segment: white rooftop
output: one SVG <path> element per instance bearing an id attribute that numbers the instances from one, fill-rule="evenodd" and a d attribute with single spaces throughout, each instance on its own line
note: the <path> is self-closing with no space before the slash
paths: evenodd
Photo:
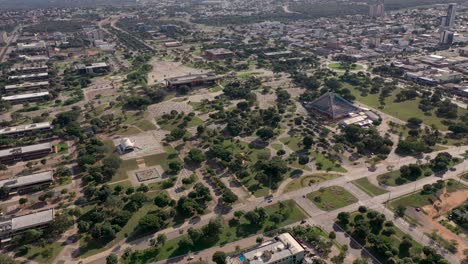
<path id="1" fill-rule="evenodd" d="M 1 129 L 0 130 L 0 135 L 10 134 L 15 133 L 34 130 L 38 129 L 49 128 L 51 128 L 52 127 L 50 123 L 51 122 L 44 122 L 40 123 L 36 123 L 25 125 L 18 126 L 14 127 L 8 127 Z"/>
<path id="2" fill-rule="evenodd" d="M 36 93 L 20 94 L 16 95 L 8 96 L 1 97 L 2 100 L 9 101 L 19 100 L 26 99 L 36 98 L 38 97 L 49 96 L 49 92 L 38 92 Z"/>
<path id="3" fill-rule="evenodd" d="M 11 178 L 3 180 L 0 180 L 0 188 L 2 187 L 15 188 L 28 185 L 49 181 L 53 181 L 53 172 L 51 171 L 43 171 L 45 172 L 41 172 L 29 175 Z"/>
<path id="4" fill-rule="evenodd" d="M 50 210 L 46 210 L 30 214 L 17 217 L 16 217 L 11 220 L 12 226 L 12 230 L 14 231 L 36 226 L 48 223 L 49 222 L 53 221 L 54 217 L 54 209 L 48 209 Z"/>
<path id="5" fill-rule="evenodd" d="M 274 240 L 263 244 L 256 248 L 243 254 L 247 263 L 254 264 L 265 264 L 274 263 L 285 258 L 304 252 L 304 248 L 288 233 L 284 233 L 276 237 L 279 239 L 276 241 Z"/>
<path id="6" fill-rule="evenodd" d="M 39 82 L 26 82 L 19 84 L 6 85 L 5 88 L 5 90 L 16 89 L 25 88 L 34 87 L 43 86 L 47 86 L 49 85 L 49 81 L 41 81 Z"/>

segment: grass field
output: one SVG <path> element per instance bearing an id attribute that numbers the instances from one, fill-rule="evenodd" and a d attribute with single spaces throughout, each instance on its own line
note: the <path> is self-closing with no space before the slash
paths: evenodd
<path id="1" fill-rule="evenodd" d="M 427 125 L 435 125 L 437 128 L 445 130 L 448 129 L 446 125 L 442 124 L 443 119 L 439 118 L 435 115 L 435 109 L 432 114 L 433 115 L 428 116 L 423 113 L 418 107 L 419 103 L 421 99 L 419 98 L 412 100 L 401 102 L 395 102 L 396 95 L 402 90 L 398 87 L 391 95 L 385 99 L 385 105 L 384 109 L 379 110 L 404 121 L 411 117 L 416 117 L 421 119 Z M 361 95 L 361 92 L 351 85 L 343 82 L 343 87 L 350 89 L 351 93 L 355 96 L 357 101 L 361 102 L 371 107 L 378 109 L 380 105 L 379 102 L 379 94 L 369 94 L 365 97 Z M 468 112 L 466 109 L 458 108 L 458 115 L 462 116 Z"/>
<path id="2" fill-rule="evenodd" d="M 330 186 L 332 187 L 322 188 L 317 191 L 308 194 L 307 196 L 316 206 L 325 211 L 332 211 L 336 209 L 341 208 L 354 203 L 358 202 L 358 199 L 351 194 L 342 187 L 338 186 Z"/>
<path id="3" fill-rule="evenodd" d="M 225 140 L 223 143 L 223 147 L 231 151 L 233 155 L 237 155 L 241 154 L 246 158 L 246 162 L 251 166 L 256 163 L 260 159 L 267 159 L 270 157 L 270 153 L 269 149 L 265 148 L 257 148 L 249 146 L 249 144 L 243 141 L 235 142 L 231 140 Z M 254 195 L 258 197 L 264 196 L 269 194 L 269 190 L 268 186 L 263 185 L 255 179 L 254 174 L 251 170 L 248 177 L 241 179 L 241 183 Z"/>
<path id="4" fill-rule="evenodd" d="M 394 226 L 391 228 L 396 232 L 390 236 L 384 235 L 381 230 L 378 235 L 379 238 L 388 242 L 395 248 L 399 250 L 399 254 L 397 257 L 401 259 L 411 256 L 419 256 L 422 252 L 422 245 L 415 240 L 411 239 L 412 245 L 408 251 L 400 248 L 400 244 L 403 240 L 406 234 L 396 227 Z M 365 247 L 369 249 L 371 253 L 379 259 L 383 264 L 389 257 L 382 256 L 376 253 L 378 252 L 373 252 L 371 243 L 368 241 L 363 243 L 365 243 Z M 350 215 L 353 220 L 358 216 L 362 216 L 367 222 L 367 215 L 358 213 L 359 212 L 355 212 Z M 390 218 L 386 220 L 391 220 Z M 352 230 L 349 232 L 352 233 Z"/>
<path id="5" fill-rule="evenodd" d="M 330 63 L 328 66 L 330 69 L 339 70 L 345 71 L 347 69 L 344 67 L 339 63 Z M 353 71 L 356 70 L 362 70 L 364 67 L 362 65 L 356 64 L 349 67 L 349 70 Z"/>
<path id="6" fill-rule="evenodd" d="M 97 254 L 106 250 L 115 245 L 120 241 L 132 234 L 135 230 L 138 225 L 140 219 L 144 216 L 150 211 L 156 209 L 156 207 L 153 203 L 152 199 L 148 199 L 150 201 L 143 205 L 138 211 L 134 212 L 132 216 L 124 227 L 117 233 L 115 238 L 107 244 L 103 244 L 95 241 L 84 235 L 80 240 L 80 249 L 81 257 L 84 258 Z"/>
<path id="7" fill-rule="evenodd" d="M 124 180 L 128 179 L 128 175 L 127 172 L 129 171 L 136 170 L 138 167 L 137 163 L 135 159 L 132 159 L 128 160 L 123 160 L 123 161 L 120 167 L 114 177 L 113 176 L 111 182 L 121 181 Z"/>
<path id="8" fill-rule="evenodd" d="M 337 163 L 334 162 L 323 155 L 322 153 L 318 152 L 312 152 L 311 155 L 315 161 L 317 166 L 321 170 L 328 171 L 343 172 L 341 173 L 347 172 L 347 170 Z M 319 164 L 322 166 L 318 166 Z"/>
<path id="9" fill-rule="evenodd" d="M 58 255 L 62 250 L 64 247 L 63 243 L 57 242 L 53 242 L 55 243 L 45 245 L 44 247 L 38 246 L 31 246 L 26 255 L 22 256 L 30 260 L 32 260 L 39 263 L 52 263 L 53 261 Z"/>
<path id="10" fill-rule="evenodd" d="M 359 188 L 371 196 L 377 196 L 389 192 L 385 190 L 378 187 L 374 185 L 369 181 L 367 177 L 364 177 L 357 180 L 351 182 L 354 184 Z"/>
<path id="11" fill-rule="evenodd" d="M 176 128 L 180 126 L 183 122 L 183 118 L 174 119 L 166 120 L 168 119 L 159 118 L 156 120 L 161 129 L 168 131 L 171 131 Z M 199 118 L 195 116 L 187 123 L 186 128 L 188 128 L 195 127 L 203 124 L 203 121 Z"/>
<path id="12" fill-rule="evenodd" d="M 145 131 L 155 130 L 156 128 L 156 127 L 153 123 L 148 120 L 144 119 L 145 120 L 141 120 L 135 123 L 135 127 L 136 126 L 142 130 Z"/>
<path id="13" fill-rule="evenodd" d="M 443 192 L 441 191 L 435 194 L 423 194 L 419 191 L 396 199 L 390 202 L 390 208 L 394 209 L 401 205 L 406 207 L 409 206 L 414 208 L 419 207 L 423 207 L 423 206 L 431 204 L 430 200 L 435 201 L 439 198 L 437 197 Z M 468 189 L 468 187 L 452 179 L 447 181 L 446 187 L 447 193 L 451 193 L 459 190 Z"/>
<path id="14" fill-rule="evenodd" d="M 293 200 L 288 200 L 283 202 L 282 207 L 279 203 L 264 207 L 269 216 L 275 213 L 283 213 L 289 216 L 279 223 L 275 223 L 268 219 L 263 224 L 260 228 L 252 228 L 248 222 L 244 217 L 241 217 L 239 226 L 231 226 L 227 223 L 224 223 L 222 232 L 219 237 L 219 239 L 216 243 L 208 245 L 204 244 L 197 244 L 190 248 L 191 253 L 211 247 L 222 245 L 247 237 L 265 232 L 265 228 L 277 228 L 294 223 L 306 218 L 306 214 L 301 210 Z M 179 248 L 178 244 L 181 239 L 188 238 L 188 235 L 184 235 L 172 240 L 168 240 L 165 244 L 158 248 L 154 248 L 138 252 L 135 258 L 128 259 L 122 262 L 124 264 L 142 264 L 174 257 L 189 253 L 189 249 Z M 244 231 L 240 233 L 239 228 Z"/>
<path id="15" fill-rule="evenodd" d="M 302 176 L 293 180 L 285 187 L 284 192 L 289 192 L 293 191 L 316 184 L 321 182 L 330 180 L 338 177 L 341 175 L 335 174 L 330 174 L 322 173 L 320 174 L 315 174 Z"/>
<path id="16" fill-rule="evenodd" d="M 293 151 L 298 151 L 302 149 L 302 138 L 295 136 L 291 136 L 293 137 L 280 138 L 279 141 L 280 141 L 289 148 Z"/>

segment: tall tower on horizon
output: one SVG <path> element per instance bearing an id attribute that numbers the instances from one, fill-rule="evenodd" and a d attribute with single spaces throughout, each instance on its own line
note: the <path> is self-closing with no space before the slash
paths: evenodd
<path id="1" fill-rule="evenodd" d="M 447 15 L 442 17 L 441 18 L 441 27 L 445 29 L 451 29 L 454 27 L 456 15 L 456 4 L 454 3 L 450 3 L 447 10 Z"/>
<path id="2" fill-rule="evenodd" d="M 384 0 L 378 0 L 376 3 L 372 4 L 369 5 L 369 16 L 375 18 L 384 17 L 385 15 L 385 7 Z"/>

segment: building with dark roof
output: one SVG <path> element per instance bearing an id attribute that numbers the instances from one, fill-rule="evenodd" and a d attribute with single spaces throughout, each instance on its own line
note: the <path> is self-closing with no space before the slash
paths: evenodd
<path id="1" fill-rule="evenodd" d="M 16 177 L 0 180 L 0 188 L 4 189 L 4 195 L 7 194 L 8 196 L 20 193 L 20 194 L 29 192 L 43 189 L 49 187 L 53 182 L 53 171 L 45 171 L 41 172 L 32 174 L 24 176 Z"/>
<path id="2" fill-rule="evenodd" d="M 47 156 L 48 154 L 52 152 L 52 143 L 42 143 L 40 144 L 32 145 L 2 150 L 0 150 L 0 164 L 12 164 L 17 162 L 30 160 L 37 159 Z"/>
<path id="3" fill-rule="evenodd" d="M 306 108 L 319 113 L 326 116 L 330 119 L 335 120 L 340 119 L 347 116 L 351 113 L 356 111 L 359 109 L 351 103 L 340 96 L 332 92 L 328 92 L 311 102 L 305 104 Z"/>
<path id="4" fill-rule="evenodd" d="M 224 59 L 231 58 L 235 55 L 234 54 L 232 51 L 222 48 L 218 48 L 214 49 L 206 50 L 204 53 L 204 57 L 209 60 L 219 60 Z"/>
<path id="5" fill-rule="evenodd" d="M 165 79 L 166 85 L 169 88 L 177 88 L 181 86 L 186 85 L 190 87 L 200 86 L 207 85 L 214 85 L 219 78 L 220 80 L 220 76 L 219 76 L 214 73 L 210 72 L 211 73 L 195 74 L 191 74 L 177 77 L 169 78 Z"/>

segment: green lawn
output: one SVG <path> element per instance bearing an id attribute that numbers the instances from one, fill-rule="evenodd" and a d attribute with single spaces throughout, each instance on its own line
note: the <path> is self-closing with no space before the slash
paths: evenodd
<path id="1" fill-rule="evenodd" d="M 168 164 L 172 161 L 180 161 L 176 151 L 170 146 L 164 146 L 165 153 L 162 153 L 146 156 L 144 158 L 145 163 L 147 167 L 149 167 L 159 165 L 165 170 L 169 170 Z"/>
<path id="2" fill-rule="evenodd" d="M 120 241 L 124 239 L 133 233 L 138 225 L 140 219 L 144 216 L 150 211 L 156 209 L 156 207 L 153 203 L 152 199 L 148 199 L 150 200 L 141 208 L 135 212 L 124 227 L 117 233 L 115 238 L 110 242 L 104 245 L 101 243 L 95 241 L 86 236 L 80 237 L 80 257 L 85 258 L 97 254 L 106 250 L 115 245 Z"/>
<path id="3" fill-rule="evenodd" d="M 302 149 L 302 138 L 295 136 L 291 136 L 293 137 L 280 138 L 279 141 L 280 141 L 287 146 L 293 151 L 298 151 Z"/>
<path id="4" fill-rule="evenodd" d="M 166 120 L 168 119 L 159 118 L 156 120 L 161 129 L 168 131 L 171 131 L 179 126 L 183 123 L 183 118 L 174 119 Z M 203 124 L 203 121 L 199 118 L 195 116 L 187 123 L 186 128 L 188 128 L 195 127 Z"/>
<path id="5" fill-rule="evenodd" d="M 318 207 L 323 210 L 328 211 L 332 211 L 336 209 L 341 208 L 354 203 L 358 202 L 358 199 L 351 194 L 342 187 L 338 186 L 330 186 L 332 187 L 322 188 L 317 191 L 308 194 L 307 197 Z"/>
<path id="6" fill-rule="evenodd" d="M 207 245 L 205 244 L 198 244 L 193 246 L 190 251 L 193 252 L 216 246 L 223 245 L 247 237 L 265 232 L 266 228 L 270 229 L 271 228 L 275 229 L 284 226 L 300 221 L 308 216 L 301 210 L 293 200 L 286 200 L 281 205 L 279 203 L 264 207 L 269 216 L 275 213 L 279 213 L 288 216 L 278 223 L 274 223 L 269 219 L 267 219 L 260 228 L 253 228 L 245 218 L 241 216 L 240 224 L 232 226 L 225 222 L 223 226 L 223 230 L 219 237 L 219 240 L 214 244 Z M 133 258 L 127 259 L 122 262 L 124 264 L 139 264 L 152 262 L 187 254 L 190 250 L 188 249 L 179 248 L 178 242 L 184 238 L 188 238 L 188 235 L 185 234 L 173 240 L 168 240 L 164 245 L 158 248 L 153 248 L 146 250 L 137 252 Z"/>
<path id="7" fill-rule="evenodd" d="M 359 188 L 371 196 L 377 196 L 389 192 L 385 190 L 378 187 L 374 185 L 369 181 L 367 177 L 364 177 L 357 180 L 351 182 L 354 184 Z"/>
<path id="8" fill-rule="evenodd" d="M 398 258 L 402 259 L 406 257 L 413 256 L 419 256 L 422 252 L 422 245 L 415 240 L 411 239 L 412 245 L 409 251 L 403 250 L 400 248 L 400 244 L 403 240 L 406 234 L 396 227 L 394 226 L 391 228 L 396 232 L 389 236 L 382 233 L 382 230 L 386 228 L 384 228 L 378 232 L 371 229 L 370 231 L 376 235 L 381 239 L 385 241 L 390 243 L 394 248 L 398 249 L 399 253 Z M 380 255 L 372 249 L 372 244 L 368 241 L 364 242 L 367 249 L 383 263 L 389 258 L 384 256 Z M 357 216 L 364 218 L 367 223 L 368 218 L 366 213 L 362 214 L 358 212 L 351 213 L 352 223 Z M 347 230 L 352 234 L 354 230 Z M 390 221 L 392 219 L 385 219 Z"/>
<path id="9" fill-rule="evenodd" d="M 348 171 L 339 164 L 334 162 L 326 157 L 322 153 L 318 152 L 312 152 L 311 155 L 315 161 L 316 163 L 317 169 L 328 171 L 342 172 L 343 173 Z"/>
<path id="10" fill-rule="evenodd" d="M 132 159 L 128 160 L 123 160 L 121 165 L 114 177 L 113 176 L 111 182 L 121 181 L 124 180 L 128 179 L 128 174 L 126 174 L 130 171 L 138 169 L 138 165 L 137 164 L 136 159 Z"/>
<path id="11" fill-rule="evenodd" d="M 289 192 L 293 191 L 319 183 L 325 181 L 331 180 L 336 178 L 340 176 L 341 175 L 336 174 L 332 174 L 320 173 L 319 174 L 315 174 L 302 176 L 293 180 L 285 187 L 284 192 Z"/>
<path id="12" fill-rule="evenodd" d="M 57 145 L 57 152 L 60 153 L 67 152 L 68 150 L 68 144 L 66 142 L 62 142 L 58 144 Z"/>
<path id="13" fill-rule="evenodd" d="M 63 243 L 57 242 L 53 242 L 55 243 L 45 245 L 44 247 L 38 246 L 31 246 L 26 255 L 22 256 L 30 260 L 32 260 L 39 263 L 52 263 L 53 261 L 58 255 L 62 250 L 64 247 Z"/>
<path id="14" fill-rule="evenodd" d="M 423 207 L 423 206 L 431 204 L 430 200 L 435 201 L 439 198 L 437 197 L 443 192 L 441 191 L 434 195 L 432 194 L 423 194 L 419 191 L 416 192 L 399 198 L 398 198 L 390 202 L 390 208 L 394 209 L 401 205 L 406 207 L 409 206 L 414 208 L 419 207 Z M 450 193 L 460 190 L 464 190 L 468 189 L 468 187 L 452 179 L 447 181 L 446 188 L 447 192 Z"/>
<path id="15" fill-rule="evenodd" d="M 265 148 L 259 148 L 251 147 L 248 143 L 243 141 L 238 141 L 226 140 L 222 143 L 224 148 L 231 150 L 234 155 L 242 155 L 246 160 L 248 166 L 252 166 L 260 159 L 267 159 L 270 157 L 270 153 L 269 149 Z M 257 197 L 261 197 L 269 194 L 269 188 L 259 183 L 254 177 L 254 173 L 249 170 L 250 174 L 248 177 L 241 179 L 241 183 L 252 193 Z"/>
<path id="16" fill-rule="evenodd" d="M 340 64 L 342 63 L 331 63 L 327 66 L 331 69 L 340 70 L 345 71 L 347 69 Z M 349 67 L 349 70 L 353 71 L 354 70 L 361 70 L 365 67 L 361 66 L 363 65 L 355 64 L 354 67 L 352 66 Z"/>
<path id="17" fill-rule="evenodd" d="M 277 144 L 273 143 L 272 145 L 271 143 L 271 147 L 277 151 L 283 149 L 283 145 L 281 144 Z"/>
<path id="18" fill-rule="evenodd" d="M 148 120 L 144 119 L 145 120 L 141 120 L 135 123 L 135 127 L 136 126 L 142 130 L 144 131 L 148 131 L 155 130 L 156 128 L 156 127 L 153 123 Z"/>
<path id="19" fill-rule="evenodd" d="M 396 95 L 400 92 L 401 88 L 397 88 L 391 95 L 385 99 L 385 107 L 381 111 L 393 116 L 404 121 L 411 117 L 416 117 L 421 119 L 427 125 L 434 125 L 440 129 L 446 130 L 447 126 L 441 123 L 443 119 L 439 118 L 435 115 L 435 109 L 432 114 L 433 115 L 428 116 L 423 113 L 418 107 L 419 103 L 421 99 L 419 98 L 402 102 L 395 102 Z M 371 107 L 378 109 L 380 104 L 379 103 L 379 94 L 369 94 L 365 97 L 361 95 L 361 92 L 351 85 L 343 82 L 343 87 L 350 89 L 351 93 L 355 96 L 357 101 L 361 102 Z M 468 113 L 468 110 L 460 108 L 458 108 L 458 115 L 462 116 Z"/>

